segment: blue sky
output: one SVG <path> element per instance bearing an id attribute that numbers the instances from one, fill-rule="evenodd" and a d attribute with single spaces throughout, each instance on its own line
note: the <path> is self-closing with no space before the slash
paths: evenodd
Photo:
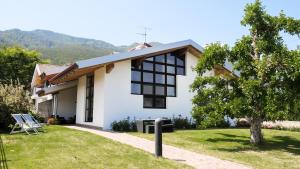
<path id="1" fill-rule="evenodd" d="M 164 43 L 188 39 L 192 39 L 202 45 L 217 41 L 231 45 L 244 34 L 248 33 L 247 28 L 240 26 L 240 21 L 242 17 L 245 4 L 254 0 L 158 0 L 76 0 L 0 0 L 1 7 L 0 14 L 0 30 L 5 30 L 14 28 L 18 28 L 23 30 L 46 29 L 75 36 L 103 40 L 116 45 L 126 45 L 135 42 L 142 42 L 143 38 L 135 33 L 143 32 L 143 28 L 147 27 L 151 28 L 148 37 L 149 41 L 158 41 Z M 263 3 L 270 14 L 277 15 L 282 9 L 287 15 L 300 19 L 300 0 L 264 0 Z M 289 47 L 294 48 L 300 44 L 300 38 L 285 36 Z"/>

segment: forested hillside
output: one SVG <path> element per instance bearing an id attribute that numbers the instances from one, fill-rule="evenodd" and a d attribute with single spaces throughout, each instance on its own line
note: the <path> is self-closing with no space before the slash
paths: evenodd
<path id="1" fill-rule="evenodd" d="M 45 59 L 54 64 L 63 64 L 73 62 L 79 60 L 102 56 L 110 54 L 113 52 L 122 52 L 127 50 L 137 44 L 135 43 L 128 46 L 116 46 L 105 41 L 75 37 L 46 30 L 23 31 L 18 29 L 10 29 L 12 30 L 0 31 L 0 46 L 18 46 L 36 50 L 42 53 L 42 59 Z M 151 44 L 157 45 L 161 43 L 156 42 Z"/>

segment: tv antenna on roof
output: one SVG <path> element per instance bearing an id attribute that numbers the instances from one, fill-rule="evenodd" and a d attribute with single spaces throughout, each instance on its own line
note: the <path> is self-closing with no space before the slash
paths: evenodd
<path id="1" fill-rule="evenodd" d="M 148 36 L 147 30 L 151 30 L 151 28 L 145 27 L 144 28 L 144 33 L 138 33 L 136 34 L 144 36 L 144 43 L 148 42 L 147 41 L 147 34 Z"/>

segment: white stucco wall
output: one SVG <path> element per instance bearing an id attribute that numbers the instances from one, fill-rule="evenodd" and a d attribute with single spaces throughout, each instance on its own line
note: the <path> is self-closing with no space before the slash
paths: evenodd
<path id="1" fill-rule="evenodd" d="M 177 93 L 176 97 L 167 97 L 166 102 L 166 109 L 155 109 L 143 108 L 143 95 L 132 95 L 130 89 L 131 91 L 131 61 L 129 60 L 116 63 L 113 70 L 109 74 L 105 74 L 105 86 L 104 93 L 105 99 L 104 120 L 103 129 L 109 129 L 111 123 L 115 120 L 121 120 L 127 118 L 127 117 L 139 119 L 148 118 L 166 117 L 171 118 L 180 115 L 189 117 L 191 116 L 192 104 L 191 100 L 194 94 L 190 92 L 190 87 L 189 87 L 195 78 L 196 73 L 191 70 L 197 64 L 198 58 L 189 53 L 186 56 L 186 76 L 177 75 L 176 86 Z"/>
<path id="2" fill-rule="evenodd" d="M 86 91 L 86 76 L 83 76 L 79 78 L 77 90 L 77 104 L 76 119 L 76 123 L 79 124 L 94 126 L 98 127 L 102 127 L 104 118 L 103 119 L 104 109 L 104 94 L 103 90 L 104 88 L 104 84 L 105 68 L 100 68 L 94 72 L 94 94 L 93 115 L 93 121 L 91 122 L 85 122 L 85 105 L 86 99 L 85 101 Z"/>
<path id="3" fill-rule="evenodd" d="M 72 88 L 71 88 L 60 91 L 56 94 L 57 96 L 57 115 L 61 116 L 59 117 L 64 117 L 67 121 L 70 117 L 74 117 L 74 116 L 76 112 L 76 96 L 77 89 L 78 88 L 74 87 Z"/>

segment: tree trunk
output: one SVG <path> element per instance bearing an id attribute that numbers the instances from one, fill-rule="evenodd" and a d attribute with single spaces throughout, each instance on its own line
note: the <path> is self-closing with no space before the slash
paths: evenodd
<path id="1" fill-rule="evenodd" d="M 261 118 L 254 117 L 252 118 L 251 119 L 251 124 L 250 131 L 251 137 L 250 142 L 253 144 L 257 145 L 262 143 L 263 141 L 263 136 L 261 130 L 261 122 L 262 122 Z"/>

